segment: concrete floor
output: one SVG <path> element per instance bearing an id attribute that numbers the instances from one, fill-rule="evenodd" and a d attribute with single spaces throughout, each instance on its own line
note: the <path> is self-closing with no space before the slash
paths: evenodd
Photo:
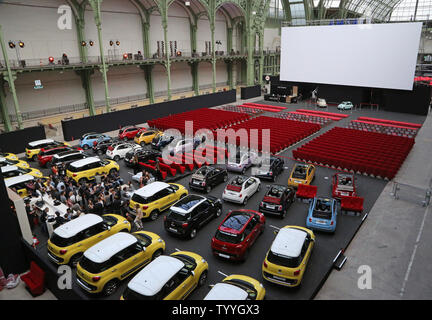
<path id="1" fill-rule="evenodd" d="M 368 218 L 344 254 L 348 257 L 347 263 L 341 271 L 333 271 L 319 293 L 315 298 L 321 300 L 340 299 L 432 299 L 432 264 L 432 252 L 429 246 L 432 240 L 432 218 L 430 212 L 430 206 L 424 208 L 421 203 L 425 190 L 430 187 L 432 175 L 431 149 L 432 125 L 432 116 L 429 115 L 417 136 L 415 145 L 399 172 L 394 181 L 405 184 L 400 186 L 400 197 L 398 201 L 392 196 L 393 188 L 393 182 L 389 182 L 377 200 Z M 360 289 L 357 282 L 365 274 L 360 270 L 363 265 L 369 266 L 371 271 L 371 288 Z"/>
<path id="2" fill-rule="evenodd" d="M 431 284 L 423 279 L 429 275 L 431 256 L 426 247 L 432 235 L 418 232 L 422 226 L 424 231 L 432 223 L 430 217 L 422 206 L 402 199 L 396 202 L 391 196 L 392 182 L 386 183 L 381 179 L 382 187 L 364 190 L 375 194 L 368 195 L 375 203 L 368 217 L 348 249 L 344 254 L 349 258 L 342 271 L 333 271 L 315 299 L 391 299 L 432 297 Z M 355 119 L 359 116 L 367 116 L 419 123 L 423 122 L 425 117 L 381 111 L 363 110 L 353 112 L 347 120 L 333 123 L 318 133 L 319 135 L 335 126 L 344 126 L 351 120 Z M 422 146 L 420 142 L 423 136 L 432 136 L 430 132 L 422 133 L 428 125 L 432 131 L 432 123 L 427 123 L 418 136 L 416 145 L 395 181 L 404 181 L 403 174 L 413 177 L 411 173 L 403 173 L 412 167 L 412 163 L 430 149 L 430 142 L 425 138 L 423 142 L 427 147 Z M 357 272 L 360 265 L 369 265 L 372 270 L 372 290 L 360 290 L 357 285 L 358 280 L 361 275 Z M 33 297 L 21 286 L 15 289 L 0 292 L 0 299 L 29 299 Z M 268 248 L 269 242 L 273 237 L 261 240 L 257 247 Z M 288 106 L 288 110 L 293 110 L 306 105 L 291 105 L 272 103 L 270 104 Z M 53 295 L 48 292 L 39 298 L 56 299 Z M 280 292 L 276 292 L 270 299 L 281 299 Z M 291 156 L 292 147 L 284 151 L 283 155 Z M 201 298 L 205 292 L 198 292 L 193 298 Z M 422 168 L 430 167 L 430 162 L 424 161 Z M 222 270 L 229 273 L 230 266 L 223 262 L 227 266 Z M 336 108 L 331 107 L 326 111 L 337 112 Z M 331 174 L 323 171 L 322 179 Z M 8 291 L 15 293 L 9 297 Z M 111 134 L 117 135 L 117 130 Z M 421 242 L 416 240 L 421 236 Z M 423 178 L 421 173 L 418 180 Z M 287 180 L 285 176 L 281 180 Z M 411 169 L 416 171 L 417 167 Z M 430 171 L 427 171 L 430 178 Z M 402 180 L 397 179 L 402 176 Z M 372 180 L 376 179 L 365 177 Z"/>

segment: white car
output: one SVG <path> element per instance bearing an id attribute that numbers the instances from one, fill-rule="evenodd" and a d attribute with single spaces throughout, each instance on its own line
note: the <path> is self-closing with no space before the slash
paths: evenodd
<path id="1" fill-rule="evenodd" d="M 191 152 L 197 148 L 201 143 L 201 139 L 182 139 L 177 142 L 173 148 L 172 146 L 169 150 L 170 154 L 173 155 L 179 153 L 186 153 Z"/>
<path id="2" fill-rule="evenodd" d="M 318 98 L 317 101 L 317 106 L 321 108 L 327 108 L 328 106 L 325 99 Z"/>
<path id="3" fill-rule="evenodd" d="M 354 106 L 353 106 L 352 102 L 349 101 L 345 101 L 340 104 L 339 104 L 337 108 L 339 109 L 337 110 L 349 110 L 353 109 Z"/>
<path id="4" fill-rule="evenodd" d="M 222 195 L 222 200 L 232 202 L 243 204 L 247 204 L 248 199 L 253 196 L 257 192 L 259 192 L 261 185 L 261 180 L 255 177 L 241 176 L 235 176 L 229 183 L 226 187 Z"/>
<path id="5" fill-rule="evenodd" d="M 138 172 L 138 173 L 132 176 L 132 180 L 138 183 L 140 183 L 142 176 L 142 172 Z M 150 184 L 150 183 L 155 181 L 155 179 L 152 175 L 148 182 L 146 183 L 149 184 Z"/>
<path id="6" fill-rule="evenodd" d="M 244 174 L 248 168 L 254 165 L 258 157 L 258 155 L 254 152 L 250 151 L 242 153 L 239 151 L 237 151 L 235 161 L 236 162 L 230 161 L 235 159 L 233 159 L 228 158 L 227 165 L 226 167 L 228 171 L 240 172 Z"/>
<path id="7" fill-rule="evenodd" d="M 125 155 L 129 152 L 135 151 L 142 148 L 142 147 L 136 144 L 124 142 L 120 142 L 114 144 L 109 147 L 108 148 L 106 154 L 108 158 L 117 161 L 118 161 L 126 156 Z"/>

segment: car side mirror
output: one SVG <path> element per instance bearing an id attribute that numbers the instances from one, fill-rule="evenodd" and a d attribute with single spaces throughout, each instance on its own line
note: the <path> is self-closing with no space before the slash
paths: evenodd
<path id="1" fill-rule="evenodd" d="M 110 231 L 111 229 L 110 225 L 109 227 L 108 225 L 107 230 Z"/>
<path id="2" fill-rule="evenodd" d="M 142 251 L 146 252 L 144 251 L 146 251 L 146 247 L 144 246 L 142 246 Z"/>
<path id="3" fill-rule="evenodd" d="M 212 288 L 216 285 L 213 284 L 208 285 L 209 288 Z"/>
<path id="4" fill-rule="evenodd" d="M 190 271 L 191 275 L 194 276 L 195 276 L 195 272 L 194 271 Z"/>

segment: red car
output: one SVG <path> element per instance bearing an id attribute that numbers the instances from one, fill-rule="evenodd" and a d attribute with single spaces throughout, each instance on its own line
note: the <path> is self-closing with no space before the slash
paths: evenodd
<path id="1" fill-rule="evenodd" d="M 213 253 L 216 256 L 232 260 L 246 261 L 251 247 L 264 230 L 265 224 L 265 216 L 261 213 L 253 210 L 245 209 L 241 209 L 239 210 L 231 211 L 221 223 L 215 235 L 211 241 L 211 245 Z"/>
<path id="2" fill-rule="evenodd" d="M 51 162 L 54 155 L 62 152 L 67 151 L 77 150 L 82 151 L 83 149 L 79 147 L 62 146 L 58 146 L 56 147 L 52 147 L 42 148 L 37 156 L 40 167 L 45 167 Z"/>
<path id="3" fill-rule="evenodd" d="M 338 173 L 333 176 L 332 187 L 332 194 L 333 198 L 339 199 L 344 196 L 357 196 L 356 187 L 356 179 L 354 175 L 355 174 L 345 173 Z"/>
<path id="4" fill-rule="evenodd" d="M 142 127 L 128 126 L 130 127 L 125 127 L 119 130 L 119 133 L 118 138 L 125 141 L 133 139 L 139 133 L 146 130 L 147 129 Z"/>

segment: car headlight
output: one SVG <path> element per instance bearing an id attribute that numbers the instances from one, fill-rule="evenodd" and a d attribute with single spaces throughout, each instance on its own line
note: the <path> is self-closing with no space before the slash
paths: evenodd
<path id="1" fill-rule="evenodd" d="M 208 262 L 204 259 L 202 259 L 201 261 L 202 263 L 206 263 Z"/>
<path id="2" fill-rule="evenodd" d="M 159 239 L 157 239 L 158 242 L 163 243 L 164 243 L 164 239 L 163 241 L 160 237 Z"/>

